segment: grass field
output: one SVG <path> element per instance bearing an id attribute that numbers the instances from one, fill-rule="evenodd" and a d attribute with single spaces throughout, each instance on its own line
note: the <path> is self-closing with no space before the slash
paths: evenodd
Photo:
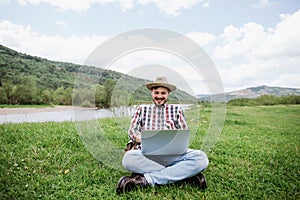
<path id="1" fill-rule="evenodd" d="M 223 130 L 214 148 L 208 153 L 210 164 L 205 173 L 208 183 L 208 188 L 204 191 L 189 185 L 173 185 L 137 190 L 121 196 L 115 195 L 115 189 L 118 179 L 126 173 L 112 169 L 100 163 L 87 151 L 80 138 L 73 122 L 56 123 L 52 122 L 44 123 L 6 124 L 0 126 L 0 199 L 168 199 L 300 199 L 300 106 L 296 106 L 269 106 L 247 107 L 227 107 L 227 114 Z M 201 111 L 200 125 L 190 118 L 188 124 L 194 129 L 198 130 L 196 135 L 191 144 L 192 148 L 200 149 L 203 136 L 209 124 L 210 110 L 206 108 Z M 101 119 L 99 124 L 105 124 L 104 129 L 111 133 L 111 137 L 122 142 L 116 143 L 118 147 L 125 141 L 127 137 L 123 130 L 115 126 L 111 119 Z M 123 127 L 127 127 L 128 119 L 124 119 Z M 192 112 L 187 116 L 193 116 Z"/>

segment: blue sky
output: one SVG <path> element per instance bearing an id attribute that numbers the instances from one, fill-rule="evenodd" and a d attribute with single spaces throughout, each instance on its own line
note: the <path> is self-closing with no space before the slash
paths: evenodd
<path id="1" fill-rule="evenodd" d="M 4 45 L 21 52 L 54 60 L 72 62 L 82 64 L 88 56 L 98 45 L 119 34 L 136 29 L 147 28 L 155 28 L 172 30 L 190 38 L 199 44 L 206 52 L 214 63 L 223 83 L 226 92 L 254 86 L 264 85 L 300 88 L 300 25 L 300 0 L 245 0 L 241 1 L 231 0 L 224 1 L 218 0 L 183 0 L 179 1 L 171 0 L 123 0 L 119 1 L 109 0 L 14 0 L 0 0 L 0 44 Z M 135 60 L 135 66 L 150 64 L 149 58 L 140 63 L 136 61 L 140 54 L 118 60 L 117 65 L 122 67 L 122 71 L 117 67 L 111 69 L 127 73 L 125 65 L 130 65 L 131 61 Z M 189 77 L 196 80 L 190 81 L 191 87 L 198 93 L 205 93 L 204 86 L 197 82 L 198 77 Z M 168 62 L 161 62 L 168 66 L 175 59 L 171 57 Z M 159 55 L 152 55 L 157 60 L 156 64 L 160 64 Z"/>

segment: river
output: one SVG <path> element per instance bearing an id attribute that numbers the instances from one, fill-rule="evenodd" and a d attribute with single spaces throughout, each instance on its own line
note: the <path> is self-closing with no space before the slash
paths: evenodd
<path id="1" fill-rule="evenodd" d="M 108 109 L 101 109 L 97 110 L 93 109 L 67 109 L 65 110 L 52 111 L 32 112 L 20 113 L 14 114 L 10 114 L 0 115 L 0 124 L 9 123 L 14 123 L 35 122 L 47 122 L 51 121 L 56 122 L 70 121 L 81 120 L 90 120 L 107 117 L 111 117 L 112 116 L 112 112 Z"/>
<path id="2" fill-rule="evenodd" d="M 137 107 L 137 106 L 113 108 L 114 109 L 104 109 L 82 108 L 72 108 L 72 106 L 64 107 L 60 107 L 58 106 L 54 108 L 35 108 L 31 109 L 13 108 L 12 109 L 8 108 L 0 109 L 0 124 L 9 123 L 13 123 L 36 122 L 47 122 L 54 121 L 52 122 L 74 121 L 81 121 L 92 120 L 102 118 L 112 117 L 131 116 Z M 191 105 L 183 104 L 181 105 L 184 110 Z M 14 112 L 10 112 L 13 110 Z"/>

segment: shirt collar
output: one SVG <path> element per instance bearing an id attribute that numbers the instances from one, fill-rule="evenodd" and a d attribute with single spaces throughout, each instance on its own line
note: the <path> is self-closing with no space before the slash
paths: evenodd
<path id="1" fill-rule="evenodd" d="M 164 108 L 166 105 L 166 103 L 160 105 L 154 104 L 155 107 L 160 108 Z"/>

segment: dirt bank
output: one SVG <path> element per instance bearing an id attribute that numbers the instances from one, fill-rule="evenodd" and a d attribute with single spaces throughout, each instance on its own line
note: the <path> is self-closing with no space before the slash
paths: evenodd
<path id="1" fill-rule="evenodd" d="M 57 106 L 53 107 L 37 108 L 0 108 L 0 115 L 20 114 L 34 113 L 39 112 L 52 112 L 66 110 L 71 110 L 74 108 L 71 106 Z"/>

